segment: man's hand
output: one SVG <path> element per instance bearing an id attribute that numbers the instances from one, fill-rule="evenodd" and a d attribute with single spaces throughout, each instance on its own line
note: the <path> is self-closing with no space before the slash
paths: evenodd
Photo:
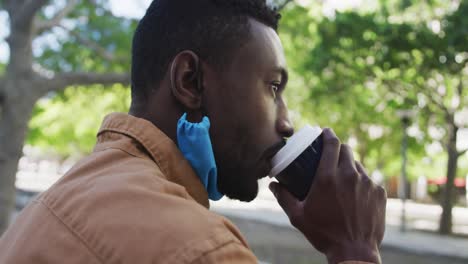
<path id="1" fill-rule="evenodd" d="M 341 143 L 337 137 L 331 129 L 324 129 L 323 134 L 324 143 L 322 157 L 313 183 L 305 200 L 299 201 L 277 182 L 271 183 L 270 188 L 281 206 L 288 216 L 293 226 L 300 230 L 315 248 L 327 256 L 329 263 L 337 263 L 349 260 L 377 263 L 381 263 L 379 251 L 379 247 L 384 235 L 385 225 L 386 193 L 383 188 L 374 184 L 370 179 L 361 164 L 355 161 L 350 147 Z"/>

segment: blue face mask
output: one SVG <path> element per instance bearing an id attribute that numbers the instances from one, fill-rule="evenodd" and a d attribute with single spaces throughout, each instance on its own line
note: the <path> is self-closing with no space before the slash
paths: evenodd
<path id="1" fill-rule="evenodd" d="M 209 199 L 216 201 L 222 198 L 224 196 L 217 190 L 217 170 L 210 138 L 209 133 L 210 123 L 209 118 L 205 116 L 200 123 L 191 123 L 186 118 L 187 114 L 184 114 L 179 120 L 177 126 L 177 136 L 178 146 L 184 156 L 189 162 L 203 184 L 208 193 Z"/>

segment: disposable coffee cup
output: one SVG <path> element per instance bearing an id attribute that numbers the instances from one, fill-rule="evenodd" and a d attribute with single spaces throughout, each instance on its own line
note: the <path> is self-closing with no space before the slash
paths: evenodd
<path id="1" fill-rule="evenodd" d="M 290 193 L 300 200 L 304 200 L 307 195 L 316 173 L 320 160 L 323 146 L 322 129 L 317 126 L 306 125 L 287 140 L 286 145 L 273 157 L 272 162 L 273 167 L 269 175 L 270 177 L 274 177 L 284 186 L 288 189 Z"/>

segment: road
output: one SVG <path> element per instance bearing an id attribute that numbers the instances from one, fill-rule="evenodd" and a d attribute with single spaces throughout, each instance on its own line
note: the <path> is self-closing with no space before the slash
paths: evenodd
<path id="1" fill-rule="evenodd" d="M 439 219 L 442 211 L 440 205 L 416 203 L 408 200 L 405 205 L 406 209 L 406 217 L 408 229 L 414 230 L 429 231 L 435 232 L 438 228 Z M 270 180 L 266 179 L 260 181 L 260 188 L 258 198 L 250 203 L 244 203 L 223 198 L 222 200 L 212 203 L 213 207 L 217 207 L 246 210 L 259 210 L 259 209 L 275 211 L 282 211 L 275 199 L 267 187 Z M 453 231 L 458 234 L 465 236 L 468 236 L 468 208 L 464 207 L 455 207 L 453 210 Z M 399 227 L 401 222 L 402 203 L 397 199 L 388 199 L 387 204 L 386 222 L 388 226 Z"/>
<path id="2" fill-rule="evenodd" d="M 281 227 L 239 218 L 229 217 L 241 231 L 245 236 L 255 254 L 262 263 L 281 264 L 285 263 L 306 264 L 321 264 L 326 263 L 325 257 L 310 246 L 310 245 L 299 232 L 290 228 Z M 460 264 L 467 263 L 467 259 L 460 259 L 449 257 L 444 257 L 425 254 L 420 254 L 384 246 L 381 250 L 382 263 L 389 264 L 438 264 L 442 263 L 447 264 Z"/>

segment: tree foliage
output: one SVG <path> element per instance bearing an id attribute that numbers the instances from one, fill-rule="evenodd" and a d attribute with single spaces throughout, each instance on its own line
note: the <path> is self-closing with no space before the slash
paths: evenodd
<path id="1" fill-rule="evenodd" d="M 399 175 L 401 144 L 403 132 L 399 114 L 403 110 L 413 110 L 416 114 L 412 119 L 412 125 L 408 131 L 410 136 L 409 145 L 410 174 L 414 178 L 423 175 L 431 177 L 441 177 L 441 170 L 436 167 L 439 162 L 427 162 L 442 157 L 436 152 L 431 151 L 437 146 L 446 153 L 445 174 L 448 180 L 443 208 L 444 212 L 441 223 L 441 233 L 450 232 L 451 193 L 453 189 L 453 178 L 466 176 L 458 169 L 459 159 L 467 150 L 457 149 L 460 130 L 467 127 L 466 115 L 468 108 L 468 97 L 464 96 L 468 72 L 468 40 L 467 27 L 468 1 L 453 2 L 431 1 L 382 1 L 377 10 L 362 12 L 356 10 L 336 13 L 330 16 L 312 17 L 312 12 L 303 7 L 295 6 L 288 9 L 292 17 L 285 16 L 286 20 L 283 36 L 287 55 L 292 55 L 294 75 L 302 77 L 301 84 L 309 89 L 308 96 L 299 99 L 303 105 L 300 109 L 308 119 L 323 125 L 333 127 L 344 141 L 350 139 L 356 143 L 356 151 L 359 157 L 371 170 L 380 169 L 390 176 Z"/>
<path id="2" fill-rule="evenodd" d="M 132 34 L 136 26 L 136 20 L 114 16 L 110 10 L 108 1 L 99 1 L 95 3 L 79 0 L 60 26 L 53 27 L 52 31 L 43 33 L 36 42 L 37 50 L 36 61 L 48 71 L 87 72 L 105 73 L 109 72 L 126 73 L 130 72 L 130 55 Z M 101 85 L 74 86 L 62 91 L 50 93 L 38 102 L 35 108 L 30 122 L 27 143 L 46 152 L 54 152 L 64 157 L 72 155 L 83 155 L 90 152 L 95 143 L 97 130 L 104 116 L 111 112 L 127 112 L 130 104 L 130 92 L 128 86 L 114 85 L 106 88 Z M 39 16 L 43 21 L 50 21 L 54 18 L 48 13 L 56 13 L 46 8 Z M 62 6 L 53 5 L 48 8 L 58 9 Z"/>
<path id="3" fill-rule="evenodd" d="M 61 94 L 52 96 L 51 98 L 44 98 L 39 101 L 36 106 L 31 120 L 29 124 L 29 134 L 27 143 L 37 148 L 38 147 L 46 151 L 52 151 L 64 157 L 72 155 L 83 155 L 91 151 L 96 142 L 96 135 L 100 124 L 105 116 L 111 112 L 127 112 L 130 104 L 130 92 L 127 87 L 120 85 L 115 85 L 108 89 L 94 86 L 86 87 L 71 87 L 67 89 Z"/>

